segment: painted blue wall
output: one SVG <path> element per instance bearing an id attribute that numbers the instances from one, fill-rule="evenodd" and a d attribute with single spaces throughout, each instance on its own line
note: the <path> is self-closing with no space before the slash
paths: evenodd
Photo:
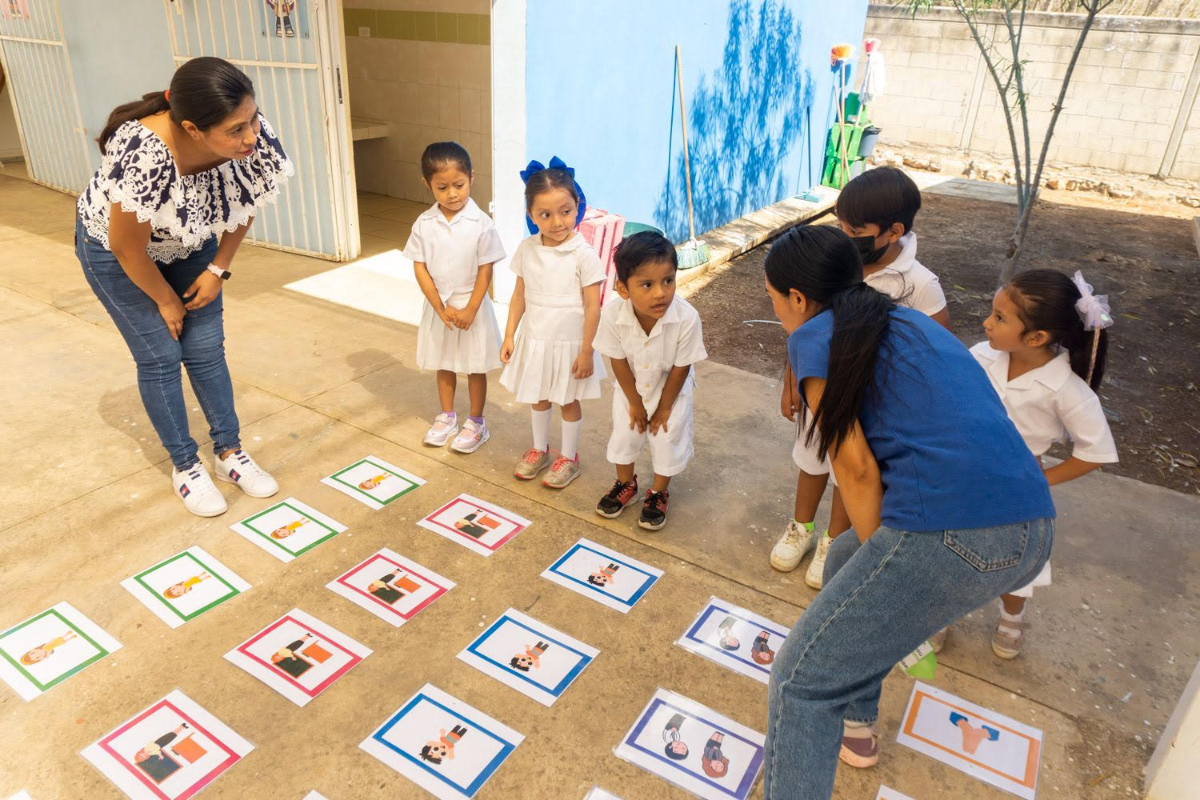
<path id="1" fill-rule="evenodd" d="M 831 45 L 845 41 L 860 46 L 868 0 L 610 0 L 602 4 L 577 0 L 527 0 L 527 156 L 544 162 L 557 154 L 573 167 L 591 205 L 663 227 L 676 242 L 688 237 L 678 101 L 673 78 L 675 43 L 681 44 L 697 233 L 716 227 L 760 207 L 805 190 L 820 180 L 820 159 L 832 110 Z M 812 133 L 807 136 L 805 104 L 811 104 Z"/>
<path id="2" fill-rule="evenodd" d="M 88 153 L 94 169 L 99 166 L 100 152 L 94 142 L 112 109 L 152 91 L 166 89 L 174 72 L 170 34 L 163 2 L 117 3 L 98 3 L 94 0 L 59 0 L 64 32 L 79 100 L 80 112 L 89 142 Z"/>

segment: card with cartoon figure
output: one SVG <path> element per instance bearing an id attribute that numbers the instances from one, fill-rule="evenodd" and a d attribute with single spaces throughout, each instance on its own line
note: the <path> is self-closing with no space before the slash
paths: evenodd
<path id="1" fill-rule="evenodd" d="M 322 482 L 376 510 L 382 509 L 425 483 L 423 479 L 374 456 L 367 456 L 324 478 Z"/>
<path id="2" fill-rule="evenodd" d="M 81 754 L 129 797 L 139 799 L 173 800 L 192 797 L 254 749 L 252 745 L 180 691 L 175 690 L 83 750 Z"/>
<path id="3" fill-rule="evenodd" d="M 898 733 L 898 742 L 969 774 L 980 780 L 1028 800 L 1033 800 L 1036 792 L 1043 732 L 921 682 L 916 682 Z"/>
<path id="4" fill-rule="evenodd" d="M 676 643 L 686 649 L 742 674 L 756 679 L 765 684 L 769 682 L 771 665 L 788 632 L 787 627 L 712 596 L 701 612 Z"/>
<path id="5" fill-rule="evenodd" d="M 530 525 L 530 521 L 508 510 L 466 494 L 461 495 L 419 521 L 418 525 L 448 538 L 484 556 L 489 556 L 507 542 L 519 534 Z"/>
<path id="6" fill-rule="evenodd" d="M 914 799 L 885 785 L 881 785 L 874 800 L 912 800 Z"/>
<path id="7" fill-rule="evenodd" d="M 523 735 L 430 684 L 426 684 L 360 744 L 361 748 L 438 798 L 456 800 L 473 797 L 523 740 Z"/>
<path id="8" fill-rule="evenodd" d="M 765 736 L 681 695 L 659 688 L 623 740 L 614 751 L 616 755 L 700 797 L 710 800 L 744 799 L 748 796 L 763 766 Z"/>
<path id="9" fill-rule="evenodd" d="M 230 526 L 237 533 L 282 561 L 289 562 L 348 529 L 338 522 L 294 498 L 288 498 Z"/>
<path id="10" fill-rule="evenodd" d="M 225 658 L 246 671 L 300 706 L 305 705 L 372 653 L 369 648 L 298 609 L 289 612 L 226 654 Z"/>
<path id="11" fill-rule="evenodd" d="M 328 584 L 327 588 L 340 595 L 394 626 L 398 628 L 455 586 L 454 582 L 419 564 L 403 557 L 387 548 L 383 548 Z"/>
<path id="12" fill-rule="evenodd" d="M 249 589 L 250 585 L 199 546 L 192 546 L 121 582 L 122 586 L 159 618 L 171 627 L 176 628 Z"/>
<path id="13" fill-rule="evenodd" d="M 545 578 L 623 613 L 628 613 L 662 575 L 663 571 L 582 537 L 540 575 Z"/>
<path id="14" fill-rule="evenodd" d="M 552 705 L 598 654 L 598 650 L 511 608 L 458 654 L 458 658 L 507 685 L 547 706 Z"/>
<path id="15" fill-rule="evenodd" d="M 62 602 L 0 633 L 0 677 L 26 701 L 31 700 L 58 684 L 122 647 L 119 642 L 68 603 Z"/>

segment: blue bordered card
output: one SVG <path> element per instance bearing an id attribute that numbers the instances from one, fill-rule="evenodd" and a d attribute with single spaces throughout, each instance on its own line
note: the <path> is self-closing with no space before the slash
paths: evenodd
<path id="1" fill-rule="evenodd" d="M 663 571 L 582 537 L 542 573 L 542 577 L 623 613 L 628 613 L 662 575 Z"/>
<path id="2" fill-rule="evenodd" d="M 360 744 L 361 748 L 435 796 L 444 800 L 471 799 L 524 739 L 523 735 L 467 704 L 427 683 Z"/>
<path id="3" fill-rule="evenodd" d="M 486 674 L 547 706 L 551 706 L 566 690 L 598 654 L 598 650 L 515 610 L 510 608 L 459 654 L 458 658 Z"/>

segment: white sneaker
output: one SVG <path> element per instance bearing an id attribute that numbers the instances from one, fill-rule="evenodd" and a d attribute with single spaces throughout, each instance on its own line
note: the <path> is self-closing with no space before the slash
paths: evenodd
<path id="1" fill-rule="evenodd" d="M 467 454 L 474 452 L 491 437 L 486 422 L 476 423 L 469 417 L 463 424 L 461 430 L 450 445 L 450 449 L 456 452 Z"/>
<path id="2" fill-rule="evenodd" d="M 175 493 L 180 496 L 186 509 L 197 516 L 212 517 L 224 513 L 227 509 L 226 501 L 213 483 L 209 474 L 201 461 L 197 460 L 193 466 L 183 471 L 173 469 L 172 482 Z"/>
<path id="3" fill-rule="evenodd" d="M 805 576 L 805 583 L 813 589 L 820 590 L 823 584 L 823 573 L 829 549 L 834 540 L 826 533 L 817 540 L 814 555 L 810 563 Z"/>
<path id="4" fill-rule="evenodd" d="M 259 466 L 244 450 L 239 449 L 232 452 L 227 459 L 215 458 L 215 472 L 218 479 L 235 484 L 251 497 L 264 498 L 272 496 L 279 491 L 279 486 L 273 477 Z"/>
<path id="5" fill-rule="evenodd" d="M 812 546 L 814 535 L 805 525 L 793 519 L 788 524 L 783 535 L 774 546 L 770 555 L 770 563 L 773 568 L 782 572 L 789 572 L 795 570 L 804 556 Z"/>
<path id="6" fill-rule="evenodd" d="M 459 430 L 457 416 L 443 412 L 437 415 L 432 425 L 428 430 L 423 441 L 425 445 L 437 447 L 443 446 L 454 437 Z"/>

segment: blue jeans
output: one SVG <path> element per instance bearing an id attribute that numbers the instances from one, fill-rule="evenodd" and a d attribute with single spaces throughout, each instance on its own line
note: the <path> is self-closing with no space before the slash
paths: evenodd
<path id="1" fill-rule="evenodd" d="M 185 366 L 192 386 L 208 422 L 215 454 L 239 447 L 239 422 L 235 411 L 232 384 L 224 353 L 223 292 L 206 306 L 186 313 L 179 341 L 174 340 L 158 310 L 157 304 L 130 279 L 114 255 L 89 235 L 77 219 L 75 242 L 77 255 L 87 281 L 125 339 L 136 364 L 139 391 L 147 413 L 175 468 L 183 471 L 198 460 L 198 445 L 189 433 L 187 411 L 183 395 L 180 365 Z M 187 258 L 167 264 L 157 264 L 164 278 L 180 297 L 213 260 L 218 244 L 215 236 L 197 252 Z"/>
<path id="2" fill-rule="evenodd" d="M 935 632 L 986 603 L 1031 581 L 1048 559 L 1053 541 L 1054 519 L 1042 519 L 999 527 L 929 532 L 905 532 L 882 527 L 862 545 L 852 530 L 836 538 L 828 554 L 823 588 L 789 634 L 773 663 L 769 689 L 764 788 L 766 800 L 828 800 L 832 795 L 844 720 L 875 723 L 883 680 L 893 666 Z"/>

